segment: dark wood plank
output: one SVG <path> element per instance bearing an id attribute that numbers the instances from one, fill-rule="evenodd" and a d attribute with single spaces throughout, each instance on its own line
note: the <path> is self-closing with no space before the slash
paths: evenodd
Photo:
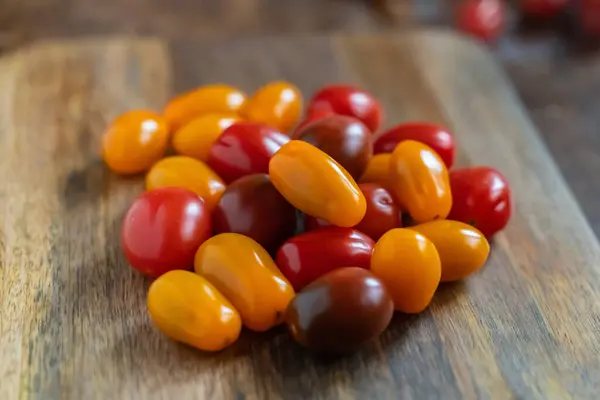
<path id="1" fill-rule="evenodd" d="M 600 356 L 600 247 L 513 90 L 489 54 L 475 45 L 444 33 L 423 32 L 397 36 L 345 36 L 230 40 L 221 42 L 190 41 L 169 49 L 162 42 L 121 40 L 51 43 L 18 52 L 0 61 L 0 182 L 0 283 L 1 287 L 0 398 L 246 398 L 250 399 L 401 398 L 532 398 L 595 398 L 599 390 Z M 282 328 L 263 335 L 244 333 L 240 341 L 222 353 L 210 356 L 173 343 L 152 328 L 145 310 L 146 282 L 125 264 L 119 248 L 119 222 L 130 201 L 142 189 L 139 180 L 122 180 L 108 173 L 97 158 L 101 131 L 113 115 L 132 107 L 161 108 L 171 90 L 214 81 L 226 81 L 251 91 L 270 79 L 292 79 L 307 94 L 328 81 L 350 81 L 367 88 L 384 102 L 390 124 L 410 119 L 426 119 L 450 125 L 458 136 L 461 164 L 490 164 L 504 171 L 515 190 L 515 217 L 505 232 L 497 237 L 489 266 L 463 284 L 442 287 L 429 310 L 411 319 L 398 314 L 382 337 L 348 358 L 329 361 L 315 359 L 293 343 Z M 177 74 L 172 82 L 170 54 Z"/>

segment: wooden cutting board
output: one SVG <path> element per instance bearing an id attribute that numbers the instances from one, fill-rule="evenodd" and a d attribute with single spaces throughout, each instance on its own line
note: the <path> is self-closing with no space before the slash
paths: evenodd
<path id="1" fill-rule="evenodd" d="M 319 37 L 252 39 L 215 43 L 193 43 L 183 52 L 160 41 L 120 38 L 44 43 L 4 57 L 0 62 L 0 399 L 48 399 L 278 399 L 382 398 L 397 399 L 540 399 L 597 398 L 600 388 L 600 247 L 512 89 L 490 55 L 476 45 L 442 32 L 422 32 L 391 36 Z M 317 360 L 294 343 L 282 328 L 263 335 L 246 332 L 235 346 L 218 354 L 204 354 L 166 339 L 150 323 L 144 306 L 148 281 L 128 268 L 118 247 L 121 216 L 142 188 L 141 180 L 117 178 L 106 170 L 98 156 L 100 134 L 112 117 L 130 108 L 147 107 L 159 110 L 173 91 L 218 81 L 233 84 L 249 91 L 272 79 L 288 79 L 298 84 L 306 94 L 331 81 L 351 81 L 373 92 L 385 104 L 388 125 L 407 120 L 421 119 L 450 125 L 459 140 L 459 165 L 489 164 L 500 169 L 510 179 L 515 196 L 514 218 L 506 230 L 497 236 L 487 268 L 461 284 L 442 286 L 429 310 L 416 317 L 396 316 L 387 332 L 353 356 L 335 360 Z"/>

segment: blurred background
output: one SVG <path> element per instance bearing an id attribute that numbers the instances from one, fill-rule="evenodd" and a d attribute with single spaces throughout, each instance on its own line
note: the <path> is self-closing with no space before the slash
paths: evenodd
<path id="1" fill-rule="evenodd" d="M 172 43 L 174 62 L 184 62 L 184 52 L 193 51 L 195 41 L 254 36 L 302 35 L 361 33 L 396 34 L 408 29 L 442 28 L 455 30 L 482 40 L 506 70 L 597 234 L 600 230 L 600 209 L 594 204 L 600 195 L 600 140 L 600 53 L 597 40 L 600 36 L 600 0 L 169 0 L 0 0 L 0 56 L 40 40 L 117 34 L 158 36 Z"/>

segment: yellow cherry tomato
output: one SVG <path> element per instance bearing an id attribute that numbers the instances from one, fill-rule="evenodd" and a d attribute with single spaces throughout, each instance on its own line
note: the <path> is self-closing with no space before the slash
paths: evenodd
<path id="1" fill-rule="evenodd" d="M 401 142 L 394 150 L 390 162 L 390 174 L 392 189 L 403 210 L 407 210 L 413 220 L 419 223 L 427 222 L 433 220 L 446 218 L 450 212 L 452 205 L 452 198 L 448 172 L 444 163 L 437 153 L 428 146 L 416 141 L 409 140 Z"/>
<path id="2" fill-rule="evenodd" d="M 164 110 L 164 114 L 172 129 L 176 130 L 182 127 L 193 119 L 206 114 L 223 113 L 237 113 L 244 104 L 246 100 L 246 95 L 236 88 L 228 85 L 217 84 L 211 85 L 203 86 L 175 97 L 167 104 Z"/>
<path id="3" fill-rule="evenodd" d="M 214 285 L 219 291 L 225 295 L 239 312 L 245 327 L 255 331 L 265 331 L 283 322 L 284 311 L 295 295 L 294 289 L 277 267 L 268 252 L 253 239 L 237 233 L 223 233 L 212 237 L 203 243 L 196 253 L 195 262 L 195 271 Z"/>
<path id="4" fill-rule="evenodd" d="M 280 148 L 272 157 L 269 164 L 269 174 L 273 184 L 280 193 L 293 205 L 298 209 L 309 215 L 322 219 L 334 225 L 342 227 L 353 227 L 362 220 L 366 212 L 366 199 L 354 180 L 345 169 L 328 155 L 316 147 L 303 141 L 291 140 Z"/>
<path id="5" fill-rule="evenodd" d="M 298 121 L 302 111 L 302 96 L 300 90 L 294 85 L 288 82 L 272 82 L 259 89 L 247 102 L 240 112 L 243 117 L 252 122 L 256 122 L 265 124 L 277 129 L 283 133 L 287 133 L 295 126 Z"/>
<path id="6" fill-rule="evenodd" d="M 390 177 L 390 169 L 391 153 L 382 153 L 373 156 L 370 160 L 363 174 L 359 180 L 359 183 L 377 183 L 387 188 L 391 188 Z"/>
<path id="7" fill-rule="evenodd" d="M 203 162 L 187 156 L 171 156 L 161 160 L 154 165 L 148 173 L 146 177 L 146 189 L 150 190 L 162 187 L 182 187 L 191 190 L 203 198 L 209 210 L 213 210 L 226 188 L 225 184 L 217 174 L 208 166 Z"/>
<path id="8" fill-rule="evenodd" d="M 147 305 L 151 319 L 159 330 L 172 339 L 192 346 L 205 351 L 218 351 L 227 347 L 238 339 L 242 325 L 240 315 L 231 304 L 215 287 L 202 277 L 192 272 L 181 270 L 174 270 L 162 275 L 151 284 L 148 294 Z"/>
<path id="9" fill-rule="evenodd" d="M 154 163 L 164 156 L 168 142 L 169 134 L 169 129 L 166 119 L 157 113 L 146 110 L 134 110 L 120 115 L 113 121 L 102 137 L 102 156 L 108 167 L 114 172 L 121 174 L 135 174 L 147 171 Z"/>
<path id="10" fill-rule="evenodd" d="M 371 259 L 371 271 L 383 281 L 393 299 L 396 310 L 406 313 L 418 313 L 422 311 L 429 305 L 440 282 L 441 274 L 441 266 L 440 257 L 433 243 L 423 235 L 413 230 L 405 228 L 397 228 L 389 231 L 383 235 L 375 245 Z"/>
<path id="11" fill-rule="evenodd" d="M 480 269 L 485 263 L 489 255 L 490 249 L 489 243 L 483 234 L 478 230 L 470 225 L 461 222 L 448 220 L 437 220 L 411 227 L 410 229 L 417 231 L 433 242 L 439 254 L 441 260 L 442 270 L 441 281 L 446 282 L 460 280 L 470 275 Z"/>
<path id="12" fill-rule="evenodd" d="M 208 114 L 192 120 L 174 133 L 172 142 L 174 150 L 179 154 L 195 158 L 205 162 L 208 161 L 209 150 L 224 130 L 235 123 L 242 120 L 235 114 Z"/>

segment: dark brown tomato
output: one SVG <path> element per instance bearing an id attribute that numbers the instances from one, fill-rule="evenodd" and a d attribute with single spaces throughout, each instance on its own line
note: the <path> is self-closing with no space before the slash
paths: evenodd
<path id="1" fill-rule="evenodd" d="M 264 174 L 254 174 L 240 178 L 227 187 L 213 213 L 213 223 L 215 234 L 230 232 L 242 234 L 253 239 L 263 246 L 267 251 L 272 252 L 276 251 L 278 247 L 296 232 L 296 211 L 274 187 L 268 175 Z"/>
<path id="2" fill-rule="evenodd" d="M 393 314 L 393 302 L 382 282 L 370 272 L 361 268 L 349 267 L 332 271 L 313 282 L 296 295 L 286 310 L 285 321 L 294 339 L 302 345 L 318 353 L 341 354 L 350 352 L 380 335 L 388 326 Z"/>
<path id="3" fill-rule="evenodd" d="M 372 134 L 368 128 L 356 118 L 340 115 L 333 115 L 328 117 L 322 118 L 308 125 L 301 131 L 297 135 L 297 139 L 307 142 L 317 147 L 329 155 L 347 170 L 353 178 L 359 179 L 365 170 L 370 159 L 373 153 L 373 141 Z"/>

